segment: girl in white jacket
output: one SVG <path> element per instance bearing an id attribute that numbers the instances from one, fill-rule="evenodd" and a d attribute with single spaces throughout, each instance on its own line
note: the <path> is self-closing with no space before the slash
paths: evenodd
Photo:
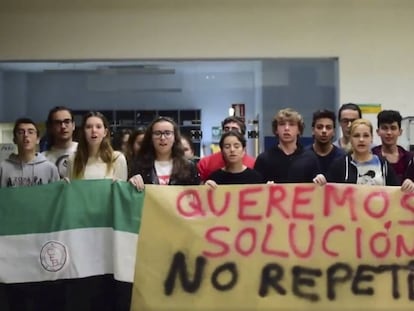
<path id="1" fill-rule="evenodd" d="M 90 112 L 84 116 L 81 127 L 82 131 L 80 139 L 76 153 L 69 158 L 68 165 L 69 179 L 102 179 L 127 180 L 127 163 L 125 157 L 121 152 L 113 150 L 110 143 L 109 123 L 101 112 Z"/>

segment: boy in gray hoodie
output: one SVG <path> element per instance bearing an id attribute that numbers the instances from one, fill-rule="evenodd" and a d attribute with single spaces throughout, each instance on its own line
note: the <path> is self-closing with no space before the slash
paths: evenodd
<path id="1" fill-rule="evenodd" d="M 60 180 L 57 168 L 54 164 L 50 162 L 41 154 L 36 152 L 36 148 L 39 142 L 39 131 L 35 123 L 30 118 L 20 118 L 15 121 L 13 132 L 13 141 L 17 146 L 18 154 L 11 154 L 8 159 L 5 160 L 0 163 L 0 187 L 8 187 L 31 186 L 45 184 Z"/>

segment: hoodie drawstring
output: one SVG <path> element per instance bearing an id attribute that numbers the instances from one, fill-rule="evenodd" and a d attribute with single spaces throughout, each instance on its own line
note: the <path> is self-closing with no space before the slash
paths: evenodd
<path id="1" fill-rule="evenodd" d="M 348 164 L 349 159 L 347 155 L 345 158 L 346 165 L 345 170 L 345 181 L 348 181 L 349 173 L 349 162 Z"/>

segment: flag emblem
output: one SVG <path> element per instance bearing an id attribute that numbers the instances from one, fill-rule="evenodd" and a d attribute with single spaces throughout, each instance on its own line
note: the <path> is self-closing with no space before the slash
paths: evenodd
<path id="1" fill-rule="evenodd" d="M 44 244 L 41 250 L 40 255 L 41 264 L 44 269 L 50 272 L 56 272 L 61 270 L 66 264 L 68 255 L 66 246 L 60 242 L 56 241 L 49 241 Z"/>

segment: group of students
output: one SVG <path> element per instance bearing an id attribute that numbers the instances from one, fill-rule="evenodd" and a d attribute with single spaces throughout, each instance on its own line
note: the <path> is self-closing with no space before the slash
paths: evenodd
<path id="1" fill-rule="evenodd" d="M 328 182 L 361 184 L 389 186 L 401 186 L 401 190 L 407 192 L 414 192 L 414 167 L 413 154 L 398 145 L 397 142 L 402 133 L 401 125 L 402 117 L 398 111 L 392 110 L 383 110 L 377 115 L 378 125 L 377 133 L 381 139 L 382 144 L 374 147 L 373 142 L 374 128 L 370 121 L 362 118 L 361 109 L 356 104 L 350 103 L 341 106 L 338 113 L 338 119 L 343 135 L 334 141 L 336 126 L 336 117 L 334 112 L 324 109 L 314 112 L 312 120 L 312 132 L 314 140 L 310 146 L 303 147 L 299 141 L 304 129 L 303 117 L 295 110 L 288 108 L 280 110 L 273 119 L 272 124 L 273 132 L 278 141 L 276 145 L 260 154 L 255 160 L 240 156 L 237 168 L 233 173 L 244 170 L 247 172 L 249 167 L 259 174 L 248 178 L 239 174 L 233 174 L 224 180 L 220 177 L 225 171 L 229 171 L 227 163 L 218 175 L 214 174 L 209 177 L 206 183 L 214 187 L 221 183 L 255 183 L 259 182 L 274 183 L 296 183 L 311 182 L 322 185 Z M 223 158 L 227 159 L 224 143 L 220 141 Z M 199 164 L 200 174 L 204 171 L 202 158 Z M 243 134 L 243 125 L 239 125 L 239 132 Z M 245 155 L 245 149 L 242 147 L 242 154 Z M 243 139 L 239 144 L 243 147 Z M 226 139 L 226 133 L 221 139 Z M 235 131 L 237 126 L 232 125 Z"/>
<path id="2" fill-rule="evenodd" d="M 343 135 L 334 142 L 336 119 L 334 112 L 320 109 L 313 114 L 312 129 L 314 143 L 304 148 L 299 141 L 304 129 L 303 117 L 296 111 L 289 108 L 281 109 L 274 117 L 272 123 L 273 132 L 277 139 L 277 144 L 254 158 L 246 154 L 246 126 L 240 118 L 233 116 L 228 117 L 222 121 L 223 134 L 219 143 L 221 151 L 199 159 L 194 158 L 194 151 L 191 147 L 191 139 L 184 139 L 180 133 L 178 125 L 169 117 L 158 116 L 145 130 L 140 129 L 129 134 L 123 143 L 112 146 L 109 123 L 100 112 L 90 112 L 83 117 L 78 142 L 73 141 L 75 126 L 72 112 L 67 107 L 55 107 L 49 113 L 47 121 L 48 149 L 38 154 L 39 130 L 32 120 L 25 118 L 16 120 L 12 135 L 19 151 L 0 163 L 0 187 L 11 187 L 44 184 L 63 179 L 100 179 L 127 180 L 139 190 L 143 190 L 146 184 L 173 185 L 192 185 L 205 184 L 214 188 L 221 184 L 294 183 L 312 182 L 323 185 L 329 182 L 380 185 L 400 185 L 403 191 L 414 191 L 414 170 L 413 155 L 397 144 L 398 137 L 402 134 L 401 123 L 402 118 L 398 111 L 384 110 L 379 113 L 377 134 L 381 137 L 382 144 L 373 148 L 373 126 L 370 121 L 363 119 L 360 108 L 354 104 L 345 104 L 339 109 L 338 118 Z"/>

